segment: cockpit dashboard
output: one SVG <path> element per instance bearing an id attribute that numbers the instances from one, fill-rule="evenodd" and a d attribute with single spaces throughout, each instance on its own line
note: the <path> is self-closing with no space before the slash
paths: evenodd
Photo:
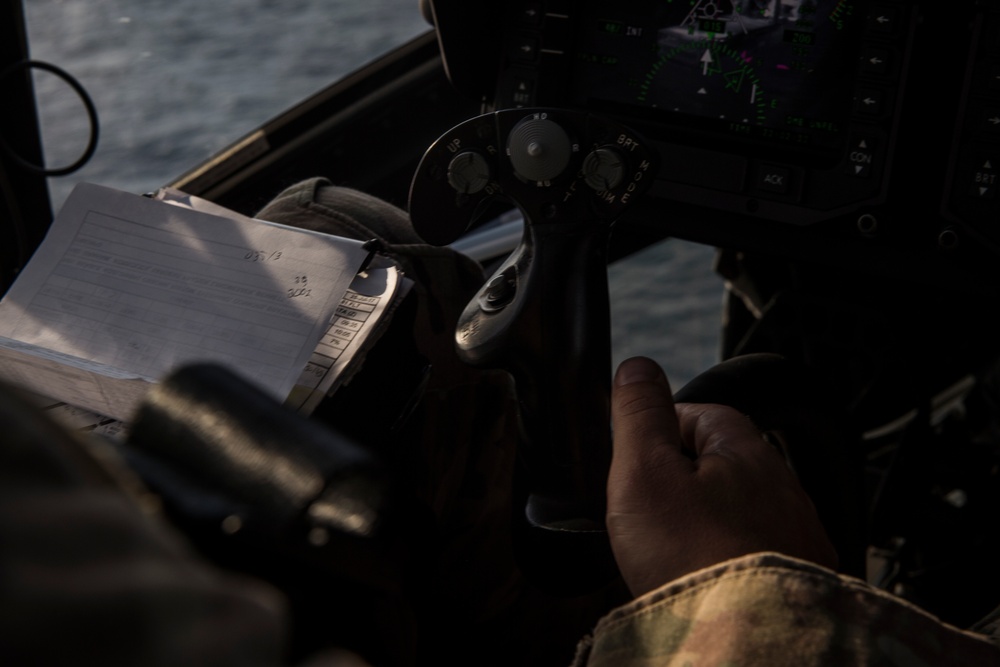
<path id="1" fill-rule="evenodd" d="M 583 109 L 624 122 L 654 143 L 662 163 L 645 205 L 632 213 L 626 223 L 698 242 L 757 250 L 953 287 L 980 289 L 996 283 L 1000 242 L 1000 2 L 979 1 L 944 7 L 939 3 L 886 0 L 618 0 L 562 0 L 468 3 L 438 0 L 432 3 L 448 76 L 460 91 L 483 102 L 484 110 L 542 106 Z"/>

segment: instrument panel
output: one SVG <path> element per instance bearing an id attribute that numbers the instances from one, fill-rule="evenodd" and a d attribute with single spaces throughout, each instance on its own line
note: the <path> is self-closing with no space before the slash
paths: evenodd
<path id="1" fill-rule="evenodd" d="M 502 24 L 497 41 L 464 41 L 462 49 L 450 49 L 447 34 L 440 39 L 449 70 L 474 70 L 493 83 L 484 94 L 487 110 L 537 106 L 574 108 L 607 115 L 636 129 L 655 143 L 662 164 L 638 224 L 665 226 L 670 234 L 717 245 L 751 247 L 935 281 L 974 286 L 995 281 L 1000 239 L 1000 200 L 996 180 L 1000 162 L 1000 2 L 985 0 L 946 7 L 938 3 L 885 0 L 591 0 L 521 1 L 495 4 L 488 19 Z M 448 12 L 448 0 L 438 0 L 438 12 Z"/>
<path id="2" fill-rule="evenodd" d="M 889 93 L 898 81 L 898 53 L 905 31 L 895 28 L 898 17 L 889 12 L 885 25 L 856 18 L 852 2 L 714 2 L 632 3 L 608 13 L 598 2 L 581 5 L 568 93 L 569 103 L 630 118 L 646 127 L 655 126 L 667 164 L 662 180 L 675 186 L 664 195 L 679 201 L 698 201 L 701 195 L 690 187 L 730 195 L 724 209 L 743 212 L 750 208 L 771 219 L 802 225 L 824 219 L 845 206 L 878 196 L 880 168 L 889 138 Z M 861 53 L 860 73 L 844 53 Z"/>

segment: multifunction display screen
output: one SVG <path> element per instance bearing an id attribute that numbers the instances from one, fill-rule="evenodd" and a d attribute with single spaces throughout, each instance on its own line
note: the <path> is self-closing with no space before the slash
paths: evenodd
<path id="1" fill-rule="evenodd" d="M 684 126 L 705 127 L 726 136 L 753 137 L 774 143 L 832 149 L 842 145 L 852 102 L 857 53 L 858 2 L 801 0 L 621 0 L 581 2 L 572 88 L 574 101 L 589 108 L 620 111 Z"/>

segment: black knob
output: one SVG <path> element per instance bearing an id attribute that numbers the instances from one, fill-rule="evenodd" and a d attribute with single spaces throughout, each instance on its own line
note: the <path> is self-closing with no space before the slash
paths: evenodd
<path id="1" fill-rule="evenodd" d="M 465 151 L 455 156 L 448 165 L 447 177 L 449 185 L 458 192 L 467 195 L 480 192 L 488 185 L 492 175 L 488 162 L 480 153 L 473 151 Z"/>
<path id="2" fill-rule="evenodd" d="M 624 177 L 624 161 L 619 152 L 609 147 L 603 147 L 594 150 L 584 158 L 582 169 L 585 183 L 591 188 L 599 192 L 613 189 L 620 185 Z"/>

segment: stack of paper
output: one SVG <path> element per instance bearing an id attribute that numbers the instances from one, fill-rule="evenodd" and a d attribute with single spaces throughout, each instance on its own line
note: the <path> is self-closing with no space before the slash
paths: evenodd
<path id="1" fill-rule="evenodd" d="M 389 262 L 365 264 L 372 258 L 361 242 L 248 218 L 198 199 L 167 190 L 156 200 L 85 183 L 76 188 L 57 217 L 42 244 L 0 304 L 0 378 L 76 407 L 127 422 L 151 384 L 182 365 L 198 362 L 221 363 L 277 398 L 307 413 L 336 386 L 340 377 L 381 318 L 403 292 L 402 277 Z"/>

